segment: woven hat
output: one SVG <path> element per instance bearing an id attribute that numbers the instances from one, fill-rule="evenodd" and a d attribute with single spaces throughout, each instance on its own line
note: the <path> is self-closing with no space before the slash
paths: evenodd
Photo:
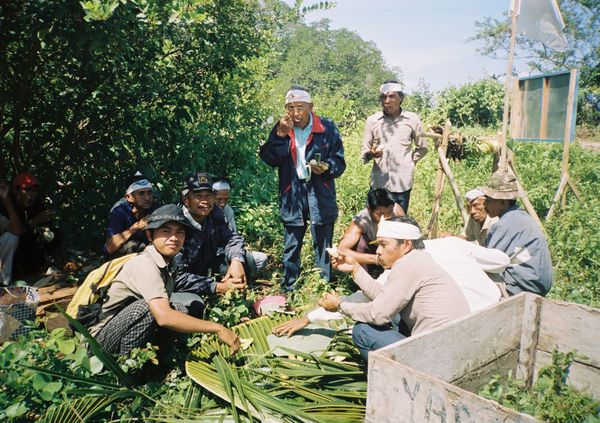
<path id="1" fill-rule="evenodd" d="M 494 199 L 505 200 L 511 200 L 516 199 L 522 196 L 522 192 L 519 190 L 516 177 L 512 174 L 501 169 L 499 169 L 491 175 L 486 186 L 481 188 L 481 189 L 487 197 Z"/>

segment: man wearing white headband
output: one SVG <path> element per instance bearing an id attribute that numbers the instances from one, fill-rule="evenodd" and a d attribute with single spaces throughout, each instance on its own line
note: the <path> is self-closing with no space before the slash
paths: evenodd
<path id="1" fill-rule="evenodd" d="M 498 221 L 498 217 L 492 217 L 487 214 L 485 207 L 485 194 L 479 188 L 475 188 L 468 191 L 465 195 L 466 203 L 466 207 L 469 214 L 469 218 L 466 225 L 458 237 L 477 244 L 481 246 L 485 245 L 485 241 L 489 230 L 492 225 Z M 450 233 L 442 233 L 440 237 L 454 236 Z"/>
<path id="2" fill-rule="evenodd" d="M 335 181 L 345 170 L 344 150 L 340 134 L 334 122 L 314 114 L 311 96 L 306 89 L 294 85 L 285 96 L 286 113 L 273 128 L 266 143 L 260 147 L 260 157 L 267 164 L 278 169 L 281 219 L 284 225 L 284 246 L 283 261 L 284 273 L 280 290 L 287 292 L 296 289 L 295 283 L 300 274 L 300 253 L 307 226 L 310 221 L 316 265 L 321 269 L 321 276 L 329 282 L 331 275 L 331 266 L 326 249 L 332 245 L 334 223 L 338 215 L 338 209 L 336 201 Z"/>
<path id="3" fill-rule="evenodd" d="M 153 186 L 149 180 L 138 171 L 127 182 L 124 197 L 115 203 L 109 212 L 104 249 L 105 254 L 108 258 L 113 258 L 136 252 L 142 251 L 149 242 L 144 232 L 147 225 L 147 218 L 159 205 L 154 202 L 154 195 Z"/>
<path id="4" fill-rule="evenodd" d="M 363 303 L 354 303 L 341 300 L 337 294 L 331 293 L 327 294 L 320 300 L 320 305 L 330 312 L 340 311 L 357 322 L 353 330 L 353 340 L 366 361 L 369 352 L 380 348 L 405 338 L 409 334 L 403 334 L 391 327 L 390 323 L 398 313 L 412 335 L 427 331 L 466 315 L 471 311 L 462 291 L 448 273 L 439 266 L 424 249 L 424 245 L 418 226 L 414 220 L 405 216 L 397 216 L 380 223 L 377 235 L 378 247 L 377 252 L 378 262 L 386 269 L 391 269 L 387 282 L 383 286 L 376 282 L 353 258 L 341 256 L 337 259 L 331 259 L 334 267 L 343 272 L 352 273 L 353 279 L 370 301 Z"/>
<path id="5" fill-rule="evenodd" d="M 373 160 L 370 184 L 372 188 L 386 188 L 391 192 L 395 202 L 403 208 L 404 212 L 408 213 L 410 194 L 413 184 L 413 175 L 416 163 L 427 154 L 426 140 L 419 135 L 423 132 L 419 116 L 414 113 L 403 110 L 401 106 L 404 96 L 401 85 L 396 81 L 386 81 L 380 88 L 380 100 L 383 110 L 368 117 L 366 121 L 361 152 L 361 160 L 364 165 Z M 414 142 L 415 148 L 411 148 Z"/>

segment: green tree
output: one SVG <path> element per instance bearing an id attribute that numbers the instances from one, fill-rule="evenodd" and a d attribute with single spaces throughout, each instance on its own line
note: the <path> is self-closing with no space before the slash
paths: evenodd
<path id="1" fill-rule="evenodd" d="M 253 0 L 203 0 L 197 1 L 113 0 L 21 0 L 2 3 L 0 11 L 0 110 L 0 155 L 6 176 L 30 169 L 39 175 L 51 191 L 61 214 L 70 218 L 63 223 L 71 233 L 78 233 L 78 242 L 85 243 L 100 239 L 110 205 L 122 194 L 121 180 L 137 169 L 145 170 L 164 189 L 166 200 L 172 200 L 184 174 L 195 167 L 221 173 L 252 164 L 266 113 L 256 99 L 265 75 L 266 64 L 262 58 L 266 54 L 280 19 L 275 9 Z"/>
<path id="2" fill-rule="evenodd" d="M 299 22 L 289 27 L 281 41 L 275 48 L 271 63 L 271 70 L 274 77 L 272 84 L 271 98 L 280 100 L 292 84 L 300 84 L 310 90 L 319 113 L 332 118 L 341 126 L 349 125 L 361 121 L 378 106 L 378 86 L 385 80 L 399 77 L 386 66 L 381 53 L 372 42 L 363 41 L 357 33 L 345 29 L 331 30 L 327 19 L 322 21 L 308 25 Z M 276 117 L 282 112 L 282 101 L 272 101 L 272 110 Z"/>
<path id="3" fill-rule="evenodd" d="M 502 121 L 502 116 L 504 93 L 504 86 L 495 79 L 485 79 L 475 82 L 464 84 L 458 87 L 451 86 L 442 90 L 436 98 L 437 105 L 432 111 L 428 119 L 431 124 L 441 125 L 449 118 L 454 126 L 471 126 L 498 127 Z"/>
<path id="4" fill-rule="evenodd" d="M 565 24 L 564 32 L 568 42 L 568 49 L 564 52 L 559 52 L 545 47 L 542 43 L 530 40 L 521 36 L 517 37 L 517 44 L 516 55 L 529 59 L 528 64 L 532 70 L 542 72 L 575 67 L 581 70 L 578 122 L 596 125 L 600 124 L 600 33 L 598 29 L 600 25 L 600 0 L 558 0 L 559 5 Z M 483 41 L 484 45 L 479 51 L 484 55 L 494 58 L 501 58 L 506 56 L 509 48 L 510 30 L 510 22 L 507 15 L 501 20 L 488 17 L 475 23 L 478 29 L 472 40 Z"/>

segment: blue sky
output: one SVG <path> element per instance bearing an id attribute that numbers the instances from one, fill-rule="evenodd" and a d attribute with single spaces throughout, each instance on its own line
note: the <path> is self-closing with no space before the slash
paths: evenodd
<path id="1" fill-rule="evenodd" d="M 346 28 L 356 32 L 365 40 L 373 41 L 382 52 L 387 65 L 401 68 L 406 89 L 409 92 L 416 88 L 419 78 L 424 78 L 433 91 L 437 91 L 449 85 L 459 85 L 466 82 L 477 80 L 489 75 L 505 76 L 507 60 L 489 59 L 482 56 L 476 51 L 480 44 L 466 41 L 476 33 L 475 21 L 488 17 L 500 19 L 510 6 L 510 0 L 337 0 L 337 5 L 329 10 L 313 12 L 307 15 L 306 21 L 310 23 L 324 18 L 329 19 L 331 29 Z M 517 71 L 521 72 L 527 69 L 526 65 L 516 62 Z M 317 1 L 305 0 L 305 6 Z"/>

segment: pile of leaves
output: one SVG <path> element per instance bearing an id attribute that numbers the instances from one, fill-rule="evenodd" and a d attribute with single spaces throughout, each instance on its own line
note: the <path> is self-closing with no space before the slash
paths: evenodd
<path id="1" fill-rule="evenodd" d="M 311 354 L 285 349 L 290 354 L 286 357 L 277 357 L 272 354 L 267 341 L 267 336 L 275 324 L 287 320 L 288 316 L 270 317 L 265 316 L 232 328 L 249 344 L 235 356 L 230 356 L 228 348 L 215 339 L 205 342 L 191 353 L 186 363 L 186 370 L 189 377 L 211 393 L 227 401 L 235 421 L 248 421 L 313 422 L 359 422 L 364 420 L 366 396 L 366 377 L 360 364 L 360 357 L 347 333 L 340 332 L 328 350 L 323 355 Z"/>

